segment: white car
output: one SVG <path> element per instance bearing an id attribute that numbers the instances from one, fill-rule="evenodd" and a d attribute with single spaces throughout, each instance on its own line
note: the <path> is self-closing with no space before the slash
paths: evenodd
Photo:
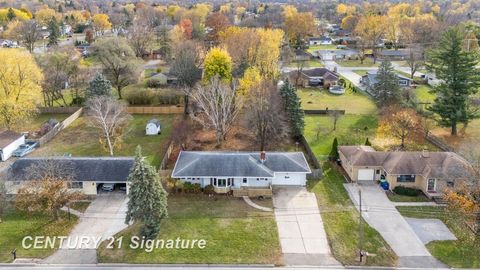
<path id="1" fill-rule="evenodd" d="M 103 184 L 102 187 L 102 191 L 110 192 L 114 190 L 114 184 Z"/>

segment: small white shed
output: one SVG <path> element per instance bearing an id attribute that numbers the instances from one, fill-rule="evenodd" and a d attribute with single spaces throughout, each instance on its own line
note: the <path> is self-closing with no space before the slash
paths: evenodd
<path id="1" fill-rule="evenodd" d="M 6 161 L 19 146 L 25 143 L 25 135 L 12 131 L 8 130 L 4 131 L 0 131 L 0 161 Z"/>
<path id="2" fill-rule="evenodd" d="M 146 135 L 157 135 L 161 133 L 161 128 L 160 121 L 157 119 L 152 119 L 148 121 L 146 125 Z"/>

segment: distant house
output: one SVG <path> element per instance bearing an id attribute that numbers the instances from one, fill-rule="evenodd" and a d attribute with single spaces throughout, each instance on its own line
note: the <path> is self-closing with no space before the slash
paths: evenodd
<path id="1" fill-rule="evenodd" d="M 146 135 L 157 135 L 161 133 L 161 125 L 159 120 L 157 119 L 150 119 L 146 125 Z"/>
<path id="2" fill-rule="evenodd" d="M 307 61 L 312 59 L 313 57 L 313 55 L 312 54 L 305 51 L 301 49 L 297 49 L 293 52 L 295 52 L 295 60 L 298 61 Z"/>
<path id="3" fill-rule="evenodd" d="M 377 78 L 377 71 L 368 71 L 367 74 L 362 76 L 361 80 L 361 84 L 365 86 L 367 90 L 367 91 L 371 90 L 378 81 Z M 400 87 L 405 88 L 411 87 L 413 80 L 404 76 L 397 74 L 396 75 L 398 79 L 398 83 Z"/>
<path id="4" fill-rule="evenodd" d="M 402 49 L 404 50 L 383 50 L 379 52 L 378 58 L 382 59 L 383 60 L 391 60 L 389 61 L 403 60 L 407 59 L 409 56 L 409 52 L 410 51 Z"/>
<path id="5" fill-rule="evenodd" d="M 5 131 L 0 131 L 0 161 L 5 161 L 10 158 L 15 150 L 21 145 L 25 143 L 25 135 L 13 131 L 7 130 Z"/>
<path id="6" fill-rule="evenodd" d="M 289 75 L 290 81 L 295 82 L 298 75 L 299 77 L 297 82 L 297 86 L 309 87 L 324 86 L 328 86 L 337 85 L 339 78 L 340 78 L 338 74 L 326 68 L 316 68 L 312 69 L 306 69 L 299 71 L 292 71 Z M 300 72 L 300 74 L 297 73 Z"/>
<path id="7" fill-rule="evenodd" d="M 100 190 L 103 184 L 114 184 L 116 189 L 125 189 L 128 194 L 127 180 L 130 170 L 133 165 L 134 161 L 133 157 L 60 157 L 49 157 L 21 158 L 15 161 L 8 170 L 6 179 L 6 186 L 8 194 L 16 194 L 21 186 L 27 181 L 33 180 L 29 179 L 28 168 L 34 166 L 37 168 L 49 168 L 50 164 L 60 169 L 64 166 L 70 170 L 72 179 L 68 184 L 69 189 L 80 191 L 87 195 L 96 195 L 98 190 Z"/>
<path id="8" fill-rule="evenodd" d="M 309 44 L 310 46 L 321 45 L 329 45 L 333 44 L 333 42 L 332 38 L 323 36 L 321 37 L 313 37 L 309 39 Z"/>
<path id="9" fill-rule="evenodd" d="M 352 181 L 360 183 L 366 183 L 384 179 L 389 182 L 390 189 L 400 186 L 410 187 L 420 189 L 429 197 L 435 197 L 442 196 L 442 191 L 447 187 L 452 187 L 456 185 L 458 181 L 462 181 L 469 177 L 469 172 L 471 168 L 468 162 L 457 154 L 452 152 L 381 152 L 375 151 L 371 146 L 339 146 L 338 149 L 341 164 L 347 174 Z"/>
<path id="10" fill-rule="evenodd" d="M 306 186 L 306 177 L 311 171 L 303 153 L 301 152 L 212 152 L 182 151 L 179 155 L 172 173 L 172 178 L 179 179 L 183 182 L 197 183 L 204 187 L 212 185 L 217 193 L 223 193 L 242 188 L 268 188 L 274 185 Z"/>

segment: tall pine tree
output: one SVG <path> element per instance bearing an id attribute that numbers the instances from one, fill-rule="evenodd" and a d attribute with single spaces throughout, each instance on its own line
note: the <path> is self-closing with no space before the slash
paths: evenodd
<path id="1" fill-rule="evenodd" d="M 54 46 L 58 45 L 58 41 L 60 36 L 60 27 L 55 17 L 52 17 L 48 24 L 49 37 L 48 38 L 48 46 Z"/>
<path id="2" fill-rule="evenodd" d="M 283 85 L 280 90 L 280 94 L 284 101 L 284 107 L 288 117 L 290 123 L 292 135 L 296 137 L 303 135 L 305 125 L 304 120 L 304 112 L 301 107 L 301 103 L 300 99 L 297 94 L 296 89 L 290 83 L 287 79 Z"/>
<path id="3" fill-rule="evenodd" d="M 136 150 L 136 154 L 134 163 L 127 180 L 128 185 L 129 183 L 128 206 L 125 223 L 127 224 L 131 221 L 139 222 L 141 225 L 141 235 L 149 239 L 154 239 L 158 234 L 160 230 L 160 224 L 163 218 L 168 217 L 167 204 L 167 194 L 162 185 L 159 176 L 154 167 L 148 164 L 142 155 L 140 146 L 138 146 Z"/>
<path id="4" fill-rule="evenodd" d="M 390 61 L 384 60 L 381 64 L 378 69 L 376 77 L 377 82 L 373 85 L 372 94 L 377 103 L 382 106 L 398 102 L 400 99 L 400 87 L 398 83 L 398 78 Z"/>
<path id="5" fill-rule="evenodd" d="M 467 123 L 478 116 L 471 107 L 471 97 L 477 92 L 480 85 L 480 74 L 477 66 L 479 62 L 477 53 L 473 51 L 465 51 L 462 47 L 464 43 L 465 32 L 458 27 L 454 27 L 447 30 L 440 39 L 438 47 L 431 52 L 430 59 L 429 69 L 435 72 L 436 76 L 441 82 L 439 85 L 435 86 L 432 92 L 437 94 L 433 104 L 429 109 L 440 116 L 439 123 L 441 126 L 450 127 L 452 136 L 457 134 L 457 123 L 469 124 Z"/>
<path id="6" fill-rule="evenodd" d="M 86 99 L 97 96 L 111 96 L 112 94 L 112 89 L 111 82 L 107 79 L 101 74 L 97 73 L 91 81 L 90 81 L 85 93 Z"/>

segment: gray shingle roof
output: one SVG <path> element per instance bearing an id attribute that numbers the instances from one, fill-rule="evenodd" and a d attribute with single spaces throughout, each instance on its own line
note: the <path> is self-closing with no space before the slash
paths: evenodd
<path id="1" fill-rule="evenodd" d="M 21 134 L 10 130 L 6 130 L 4 131 L 0 131 L 0 149 L 7 147 L 10 144 L 18 139 L 24 135 Z"/>
<path id="2" fill-rule="evenodd" d="M 157 126 L 157 127 L 161 127 L 159 126 L 161 125 L 159 120 L 154 118 L 152 119 L 150 119 L 147 124 L 150 124 L 151 123 Z"/>
<path id="3" fill-rule="evenodd" d="M 266 159 L 263 164 L 260 160 L 260 152 L 208 152 L 182 151 L 178 158 L 174 169 L 171 176 L 175 178 L 186 177 L 263 177 L 268 178 L 273 177 L 275 172 L 293 172 L 310 173 L 311 171 L 302 152 L 270 152 L 266 153 Z"/>
<path id="4" fill-rule="evenodd" d="M 60 167 L 63 165 L 71 169 L 73 174 L 72 181 L 84 181 L 107 182 L 126 182 L 129 173 L 134 161 L 134 157 L 50 157 L 46 158 L 42 157 L 36 157 L 32 158 L 22 158 L 15 161 L 10 168 L 9 175 L 13 180 L 20 181 L 32 180 L 27 178 L 27 170 L 30 166 L 44 162 L 58 162 Z M 43 168 L 46 166 L 37 166 Z"/>
<path id="5" fill-rule="evenodd" d="M 331 71 L 326 68 L 315 68 L 313 69 L 305 69 L 301 71 L 302 73 L 303 74 L 308 77 L 324 77 L 329 76 L 330 79 L 337 78 L 337 80 L 339 76 L 335 73 Z"/>

